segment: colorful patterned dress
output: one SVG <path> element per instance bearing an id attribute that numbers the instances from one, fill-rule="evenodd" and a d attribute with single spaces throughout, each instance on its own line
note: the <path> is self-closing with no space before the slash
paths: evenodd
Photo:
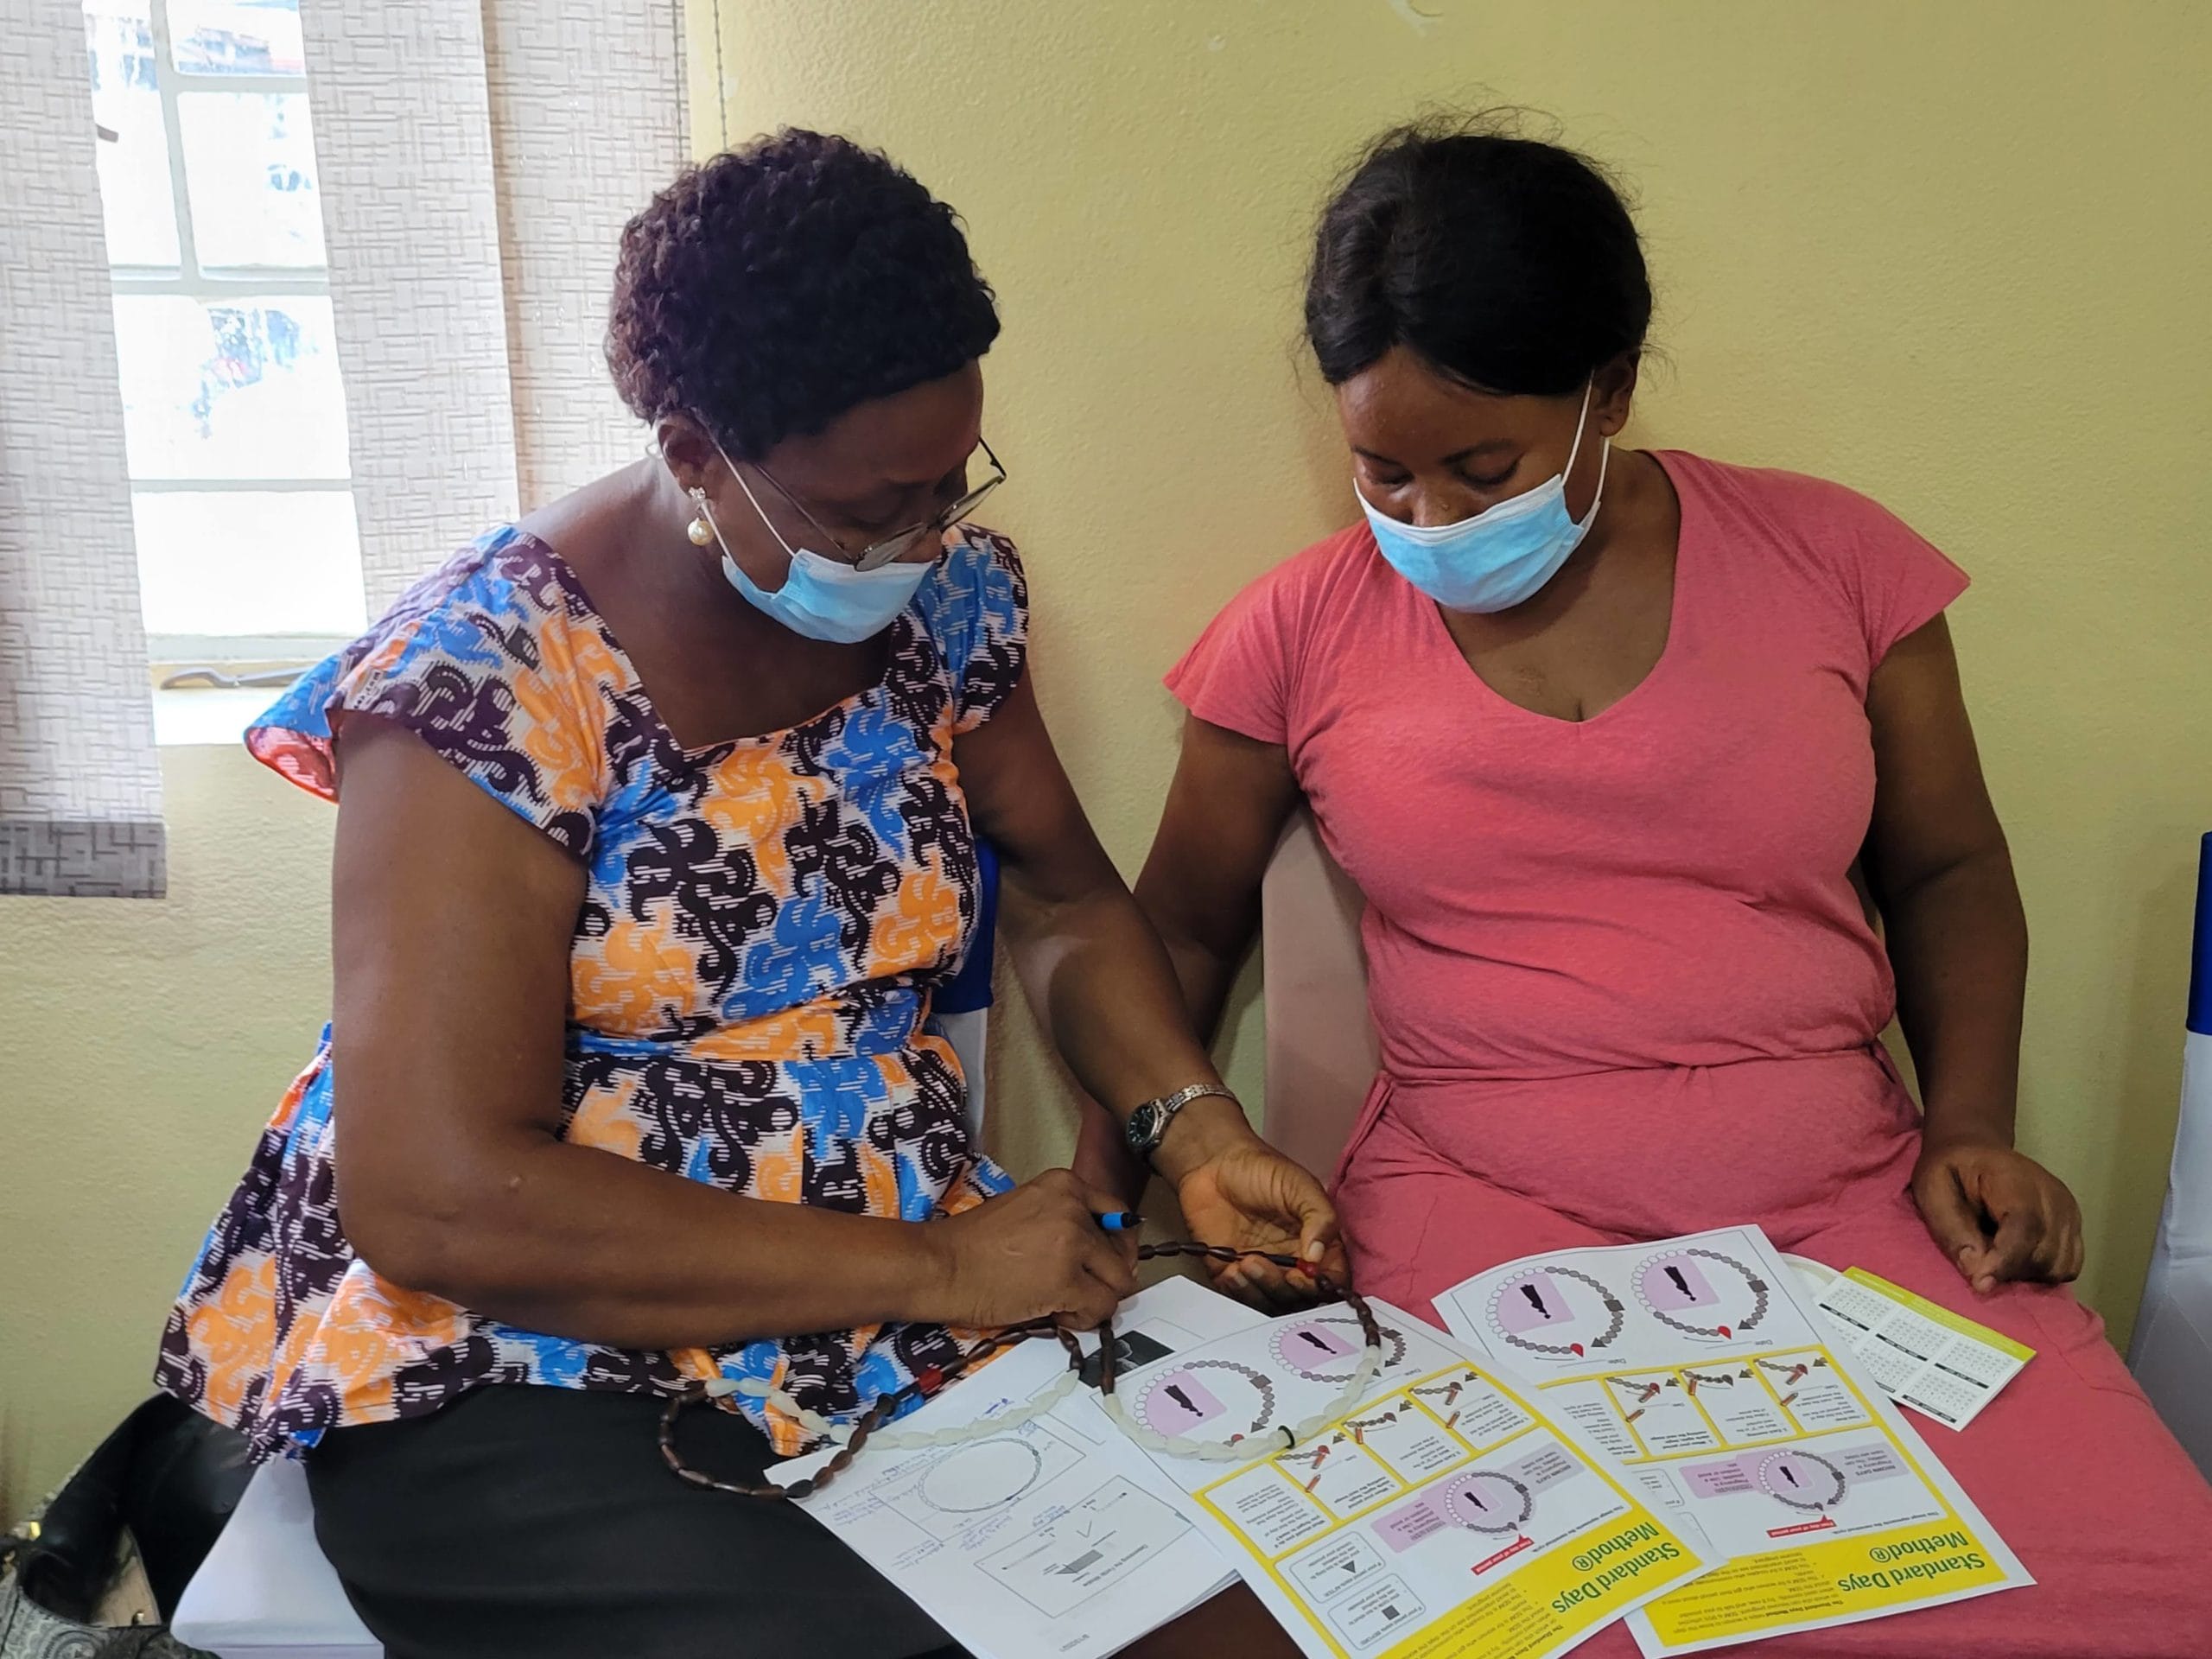
<path id="1" fill-rule="evenodd" d="M 789 731 L 687 751 L 675 741 L 570 567 L 526 531 L 491 532 L 410 592 L 367 635 L 304 677 L 247 736 L 254 754 L 308 790 L 334 799 L 333 720 L 353 710 L 395 721 L 587 866 L 588 889 L 571 946 L 563 1135 L 737 1194 L 921 1222 L 971 1207 L 1011 1184 L 969 1143 L 957 1061 L 929 1023 L 931 990 L 957 966 L 978 912 L 976 853 L 951 745 L 1001 707 L 1025 668 L 1026 592 L 1014 547 L 991 532 L 963 528 L 893 628 L 890 666 L 880 683 Z M 329 1033 L 264 1132 L 244 1180 L 212 1228 L 164 1330 L 158 1384 L 248 1435 L 260 1454 L 312 1442 L 332 1427 L 427 1413 L 483 1382 L 652 1390 L 710 1376 L 769 1377 L 817 1411 L 848 1416 L 956 1351 L 941 1326 L 891 1325 L 678 1351 L 633 1351 L 535 1333 L 386 1281 L 352 1252 L 334 1202 L 333 1069 Z M 804 1443 L 796 1424 L 738 1397 L 783 1452 Z"/>

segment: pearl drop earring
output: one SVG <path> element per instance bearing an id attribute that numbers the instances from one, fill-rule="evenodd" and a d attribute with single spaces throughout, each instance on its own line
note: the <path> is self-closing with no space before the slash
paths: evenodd
<path id="1" fill-rule="evenodd" d="M 687 528 L 687 534 L 693 545 L 704 548 L 715 540 L 715 533 L 703 487 L 694 486 L 689 493 L 696 508 L 696 515 Z"/>

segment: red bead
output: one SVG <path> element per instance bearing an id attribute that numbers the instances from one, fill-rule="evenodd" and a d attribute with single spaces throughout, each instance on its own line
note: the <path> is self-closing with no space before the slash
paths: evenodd
<path id="1" fill-rule="evenodd" d="M 930 1366 L 917 1375 L 914 1383 L 921 1395 L 925 1398 L 934 1395 L 943 1386 L 945 1379 L 942 1367 Z"/>

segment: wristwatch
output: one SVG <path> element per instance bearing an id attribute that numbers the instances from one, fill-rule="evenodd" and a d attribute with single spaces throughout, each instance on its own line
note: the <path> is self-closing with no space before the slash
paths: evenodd
<path id="1" fill-rule="evenodd" d="M 1227 1086 L 1216 1083 L 1193 1084 L 1172 1094 L 1145 1102 L 1134 1109 L 1124 1126 L 1125 1141 L 1133 1152 L 1148 1160 L 1159 1146 L 1174 1116 L 1185 1107 L 1201 1097 L 1217 1096 L 1235 1101 L 1236 1097 Z"/>

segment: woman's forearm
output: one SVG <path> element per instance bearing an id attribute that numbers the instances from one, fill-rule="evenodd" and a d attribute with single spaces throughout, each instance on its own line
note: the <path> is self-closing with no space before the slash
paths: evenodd
<path id="1" fill-rule="evenodd" d="M 977 832 L 998 849 L 1002 874 L 1001 922 L 1026 992 L 1066 1064 L 1106 1116 L 1086 1114 L 1082 1136 L 1085 1170 L 1129 1196 L 1135 1171 L 1113 1155 L 1109 1142 L 1137 1105 L 1196 1083 L 1219 1081 L 1190 1012 L 1198 1000 L 1217 1017 L 1227 982 L 1193 1000 L 1160 939 L 1096 837 L 1052 747 L 1027 678 L 996 716 L 955 747 Z M 1151 1161 L 1169 1179 L 1211 1154 L 1253 1139 L 1236 1103 L 1210 1097 L 1195 1102 L 1179 1115 Z M 1258 870 L 1288 807 L 1290 785 L 1271 825 L 1255 819 L 1244 834 L 1253 874 L 1236 882 L 1239 905 L 1257 914 Z"/>
<path id="2" fill-rule="evenodd" d="M 1172 965 L 1192 1027 L 1203 1040 L 1211 1043 L 1217 1034 L 1239 965 L 1237 960 L 1224 957 L 1196 941 L 1162 933 L 1163 944 Z"/>
<path id="3" fill-rule="evenodd" d="M 1018 969 L 1033 1005 L 1046 1019 L 1056 1045 L 1079 1083 L 1110 1116 L 1116 1133 L 1137 1105 L 1198 1082 L 1219 1082 L 1218 1074 L 1192 1027 L 1179 982 L 1160 941 L 1126 890 L 1116 882 L 1074 899 L 1053 903 L 1020 897 L 1010 885 L 1003 913 Z M 1171 1179 L 1224 1137 L 1245 1128 L 1241 1113 L 1229 1102 L 1205 1102 L 1187 1110 L 1191 1127 L 1164 1141 L 1154 1164 Z"/>
<path id="4" fill-rule="evenodd" d="M 1093 1099 L 1079 1102 L 1075 1167 L 1087 1178 L 1120 1194 L 1131 1206 L 1140 1204 L 1151 1171 L 1127 1146 L 1119 1121 Z M 1164 941 L 1193 1033 L 1209 1043 L 1217 1033 L 1234 976 L 1234 967 L 1194 943 Z"/>
<path id="5" fill-rule="evenodd" d="M 648 1350 L 730 1344 L 761 1338 L 933 1317 L 949 1273 L 938 1227 L 742 1197 L 611 1154 L 531 1132 L 517 1132 L 416 1186 L 404 1207 L 343 1219 L 362 1258 L 385 1277 L 522 1328 L 617 1347 Z"/>
<path id="6" fill-rule="evenodd" d="M 1898 988 L 1900 1020 L 1920 1077 L 1928 1140 L 1937 1144 L 1968 1141 L 2012 1142 L 2028 949 L 2025 919 L 2009 856 L 2000 843 L 1923 878 L 1903 892 L 1883 894 L 1883 909 Z"/>
<path id="7" fill-rule="evenodd" d="M 1121 1122 L 1138 1103 L 1217 1075 L 1189 1023 L 1174 975 L 1156 937 L 1125 890 L 1115 883 L 1062 901 L 1040 900 L 1020 893 L 1008 882 L 1002 914 L 1018 970 L 1033 1006 L 1046 1021 L 1062 1056 L 1083 1086 Z"/>

